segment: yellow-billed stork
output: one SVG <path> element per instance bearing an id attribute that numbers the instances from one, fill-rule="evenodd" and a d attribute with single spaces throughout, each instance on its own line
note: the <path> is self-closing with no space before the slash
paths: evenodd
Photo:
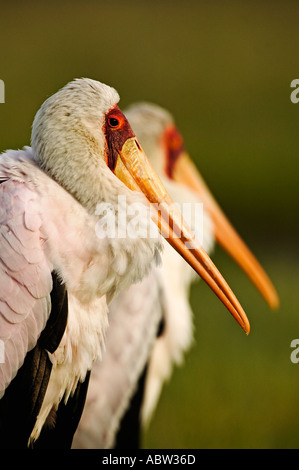
<path id="1" fill-rule="evenodd" d="M 174 364 L 181 364 L 186 350 L 190 347 L 193 336 L 192 312 L 189 302 L 189 290 L 191 281 L 196 278 L 188 265 L 175 252 L 170 246 L 164 243 L 161 267 L 153 267 L 150 274 L 138 285 L 132 285 L 125 291 L 121 292 L 109 307 L 110 328 L 107 337 L 107 348 L 103 361 L 96 363 L 92 371 L 86 406 L 74 442 L 75 447 L 93 448 L 118 446 L 123 447 L 133 447 L 138 445 L 139 437 L 139 419 L 144 425 L 148 423 L 157 403 L 164 381 L 169 378 Z M 230 224 L 208 189 L 198 171 L 185 150 L 183 140 L 170 113 L 159 106 L 149 103 L 137 103 L 129 107 L 125 113 L 138 139 L 173 200 L 180 204 L 188 202 L 195 203 L 202 202 L 204 206 L 202 245 L 209 254 L 216 239 L 236 261 L 237 261 L 263 295 L 268 304 L 273 308 L 278 306 L 278 296 L 270 280 L 258 262 Z M 163 318 L 163 331 L 157 336 L 157 331 Z M 114 374 L 108 375 L 113 368 Z M 138 382 L 139 386 L 134 396 Z M 142 411 L 139 417 L 140 406 Z"/>
<path id="2" fill-rule="evenodd" d="M 105 229 L 112 217 L 114 225 L 124 225 L 118 196 L 125 198 L 126 208 L 136 204 L 144 208 L 138 220 L 141 224 L 153 218 L 161 232 L 213 289 L 245 331 L 249 331 L 248 320 L 236 298 L 206 254 L 195 240 L 145 156 L 126 118 L 117 105 L 120 96 L 113 88 L 92 79 L 78 79 L 71 82 L 45 101 L 37 113 L 33 123 L 31 145 L 21 150 L 7 150 L 0 159 L 0 339 L 4 349 L 4 362 L 0 364 L 0 446 L 15 448 L 31 445 L 37 447 L 69 447 L 81 413 L 87 387 L 89 372 L 95 360 L 100 356 L 108 323 L 107 316 L 107 305 L 120 290 L 139 280 L 149 272 L 153 261 L 158 259 L 161 243 L 150 222 L 146 232 L 133 232 L 133 236 L 111 236 Z M 136 215 L 128 210 L 126 214 L 126 225 L 135 227 Z M 192 245 L 192 251 L 186 248 L 187 243 Z M 150 210 L 149 202 L 157 204 Z M 176 236 L 181 228 L 181 238 Z"/>

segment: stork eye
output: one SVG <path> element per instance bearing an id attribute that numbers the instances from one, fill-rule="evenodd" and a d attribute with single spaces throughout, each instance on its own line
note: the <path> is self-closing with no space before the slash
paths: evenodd
<path id="1" fill-rule="evenodd" d="M 108 120 L 108 123 L 111 128 L 115 128 L 119 127 L 120 123 L 118 119 L 114 117 L 110 117 Z"/>

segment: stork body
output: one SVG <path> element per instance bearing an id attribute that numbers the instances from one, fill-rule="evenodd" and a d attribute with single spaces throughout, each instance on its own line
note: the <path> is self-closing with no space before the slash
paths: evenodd
<path id="1" fill-rule="evenodd" d="M 108 201 L 116 206 L 117 202 L 116 195 L 125 195 L 129 203 L 146 203 L 141 193 L 133 192 L 120 182 L 110 170 L 106 171 L 105 180 L 98 188 L 95 181 L 94 168 L 88 161 L 84 169 L 68 168 L 67 160 L 56 170 L 62 174 L 72 170 L 78 181 L 88 175 L 90 185 L 84 185 L 81 189 L 77 182 L 72 191 L 76 197 L 55 181 L 37 162 L 40 152 L 36 149 L 26 148 L 19 151 L 9 151 L 1 156 L 0 167 L 1 233 L 1 298 L 0 333 L 5 349 L 5 359 L 1 367 L 0 383 L 1 395 L 9 395 L 9 385 L 22 365 L 26 355 L 35 345 L 51 314 L 52 273 L 56 273 L 67 291 L 67 321 L 58 347 L 48 354 L 51 364 L 51 372 L 29 441 L 33 442 L 37 439 L 46 420 L 55 422 L 55 413 L 62 398 L 66 401 L 74 392 L 79 382 L 83 382 L 95 359 L 100 356 L 107 325 L 107 304 L 121 288 L 138 280 L 146 274 L 152 261 L 158 254 L 160 242 L 152 238 L 120 239 L 99 238 L 96 231 L 98 220 L 95 209 Z M 105 112 L 118 100 L 116 91 L 102 85 L 108 96 Z M 94 83 L 86 81 L 83 85 L 92 89 Z M 36 140 L 32 143 L 38 147 L 42 144 Z M 6 397 L 1 404 L 5 407 Z M 6 427 L 2 423 L 3 433 Z M 53 109 L 56 104 L 53 99 Z M 38 119 L 37 127 L 41 125 Z"/>
<path id="2" fill-rule="evenodd" d="M 152 220 L 171 244 L 206 281 L 247 333 L 249 329 L 248 319 L 233 293 L 207 255 L 197 243 L 144 154 L 127 120 L 117 105 L 119 97 L 116 91 L 108 86 L 90 79 L 81 79 L 71 82 L 45 101 L 35 117 L 32 131 L 31 148 L 3 153 L 0 160 L 0 339 L 4 346 L 4 363 L 0 363 L 0 446 L 17 448 L 42 443 L 42 447 L 57 445 L 54 435 L 62 436 L 69 447 L 81 413 L 86 394 L 89 371 L 101 352 L 107 327 L 107 305 L 118 292 L 149 273 L 152 262 L 158 260 L 161 242 Z M 150 203 L 160 203 L 162 210 L 150 209 Z M 141 209 L 137 217 L 131 209 L 137 205 Z M 192 252 L 187 248 L 187 244 L 192 244 Z"/>
<path id="3" fill-rule="evenodd" d="M 9 337 L 5 345 L 5 362 L 2 370 L 6 385 L 11 381 L 24 358 L 18 354 L 15 358 L 12 350 L 19 350 L 19 330 L 26 329 L 28 339 L 22 335 L 23 348 L 30 351 L 32 328 L 34 328 L 34 338 L 38 337 L 44 328 L 49 315 L 49 296 L 52 289 L 51 272 L 57 272 L 65 285 L 68 293 L 68 320 L 60 345 L 50 357 L 53 367 L 46 395 L 36 423 L 33 438 L 38 437 L 41 429 L 52 408 L 56 408 L 63 397 L 68 398 L 74 391 L 78 382 L 84 380 L 94 361 L 100 354 L 107 325 L 107 297 L 111 299 L 124 282 L 136 281 L 146 273 L 153 259 L 155 248 L 150 239 L 141 240 L 119 240 L 117 250 L 106 246 L 107 240 L 100 241 L 96 233 L 97 217 L 87 212 L 73 197 L 32 163 L 32 151 L 28 149 L 24 152 L 8 153 L 2 160 L 2 169 L 7 164 L 7 171 L 2 170 L 8 181 L 0 186 L 3 201 L 8 193 L 12 208 L 5 204 L 7 225 L 2 226 L 3 244 L 5 248 L 3 261 L 11 272 L 10 288 L 3 293 L 3 308 L 1 333 L 7 328 Z M 140 193 L 132 193 L 134 203 L 140 198 Z M 21 256 L 23 264 L 17 264 L 19 271 L 13 271 Z M 7 318 L 16 320 L 11 326 L 7 324 Z M 12 166 L 14 175 L 12 180 L 9 170 Z M 39 242 L 39 250 L 36 249 L 35 241 Z M 140 263 L 136 272 L 137 263 L 138 258 Z M 14 211 L 14 206 L 18 206 L 18 211 Z M 5 308 L 11 309 L 6 314 Z M 8 273 L 4 271 L 5 280 Z M 123 266 L 117 265 L 120 260 Z M 28 245 L 23 247 L 22 242 Z M 129 262 L 134 258 L 134 263 Z"/>

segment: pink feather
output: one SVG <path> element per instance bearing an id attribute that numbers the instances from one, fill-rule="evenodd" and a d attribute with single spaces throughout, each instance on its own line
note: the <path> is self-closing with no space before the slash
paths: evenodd
<path id="1" fill-rule="evenodd" d="M 0 186 L 0 320 L 0 340 L 4 341 L 5 361 L 0 367 L 0 398 L 3 394 L 5 389 L 14 377 L 21 366 L 28 351 L 34 347 L 41 332 L 44 328 L 49 315 L 50 307 L 49 295 L 52 289 L 52 281 L 51 272 L 44 250 L 44 241 L 41 235 L 42 222 L 37 195 L 24 183 L 11 180 L 3 182 Z"/>

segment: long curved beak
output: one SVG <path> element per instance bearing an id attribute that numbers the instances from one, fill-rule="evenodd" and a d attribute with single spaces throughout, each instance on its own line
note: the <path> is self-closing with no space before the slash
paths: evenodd
<path id="1" fill-rule="evenodd" d="M 215 228 L 215 235 L 216 239 L 219 243 L 241 267 L 255 285 L 271 308 L 277 308 L 279 305 L 279 299 L 276 291 L 271 281 L 259 263 L 228 220 L 221 209 L 208 188 L 192 160 L 186 152 L 182 152 L 176 161 L 173 173 L 173 179 L 178 182 L 186 185 L 197 193 L 203 203 L 205 208 L 212 218 Z"/>
<path id="2" fill-rule="evenodd" d="M 168 194 L 165 189 L 135 137 L 131 137 L 125 141 L 119 153 L 114 172 L 117 177 L 127 185 L 130 189 L 140 191 L 146 196 L 147 200 L 151 203 L 153 210 L 153 218 L 163 236 L 173 247 L 194 269 L 204 280 L 223 303 L 248 335 L 250 328 L 249 322 L 246 315 L 237 299 L 230 288 L 209 257 L 194 237 L 191 231 L 184 221 L 180 213 Z"/>

